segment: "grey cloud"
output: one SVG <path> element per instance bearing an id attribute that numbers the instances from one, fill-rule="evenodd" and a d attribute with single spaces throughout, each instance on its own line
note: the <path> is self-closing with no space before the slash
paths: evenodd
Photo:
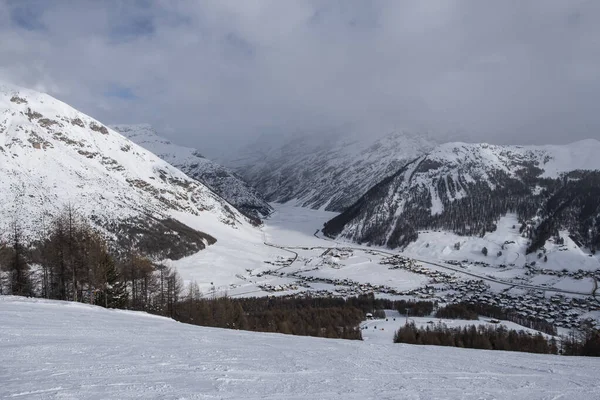
<path id="1" fill-rule="evenodd" d="M 500 143 L 561 143 L 586 138 L 600 138 L 600 114 L 596 110 L 600 97 L 600 2 L 547 0 L 533 1 L 354 1 L 265 0 L 259 1 L 212 0 L 208 1 L 43 1 L 0 2 L 0 79 L 46 91 L 107 123 L 151 122 L 175 141 L 197 147 L 206 152 L 228 148 L 227 142 L 244 142 L 262 133 L 286 134 L 292 132 L 349 129 L 371 135 L 398 129 L 426 130 L 447 138 L 449 132 L 458 132 L 472 140 Z M 31 24 L 22 21 L 27 14 L 35 17 Z"/>

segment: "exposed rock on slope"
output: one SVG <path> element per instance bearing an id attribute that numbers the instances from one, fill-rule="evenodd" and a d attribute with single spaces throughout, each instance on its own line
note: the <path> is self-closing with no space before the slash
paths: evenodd
<path id="1" fill-rule="evenodd" d="M 150 151 L 185 173 L 190 177 L 205 184 L 243 213 L 254 220 L 259 220 L 267 216 L 272 212 L 272 208 L 254 189 L 228 169 L 214 162 L 203 157 L 198 150 L 177 145 L 159 136 L 150 125 L 142 124 L 138 125 L 115 125 L 111 127 L 129 139 Z"/>

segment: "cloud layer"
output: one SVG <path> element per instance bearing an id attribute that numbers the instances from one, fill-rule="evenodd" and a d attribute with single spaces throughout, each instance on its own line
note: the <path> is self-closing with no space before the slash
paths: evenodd
<path id="1" fill-rule="evenodd" d="M 500 143 L 562 143 L 585 138 L 600 138 L 600 1 L 554 0 L 526 1 L 451 1 L 268 0 L 88 1 L 7 0 L 0 3 L 0 79 L 47 92 L 108 123 L 149 122 L 176 141 L 208 150 L 227 149 L 228 143 L 246 141 L 262 133 L 284 133 L 345 128 L 368 135 L 400 129 L 433 131 L 445 137 L 450 132 L 459 132 L 473 140 Z"/>

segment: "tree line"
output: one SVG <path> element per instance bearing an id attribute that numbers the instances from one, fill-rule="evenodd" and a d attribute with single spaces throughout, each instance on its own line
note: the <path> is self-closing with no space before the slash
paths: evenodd
<path id="1" fill-rule="evenodd" d="M 72 206 L 68 206 L 45 226 L 41 240 L 30 242 L 16 219 L 11 223 L 7 241 L 0 244 L 0 294 L 14 295 L 80 302 L 111 308 L 138 310 L 171 317 L 181 322 L 214 327 L 349 339 L 361 339 L 359 325 L 366 315 L 363 310 L 372 306 L 373 298 L 350 299 L 306 298 L 270 298 L 234 299 L 227 297 L 203 297 L 197 284 L 193 281 L 186 289 L 176 270 L 149 258 L 131 244 L 123 246 L 109 240 L 76 212 Z"/>
<path id="2" fill-rule="evenodd" d="M 119 248 L 113 243 L 109 241 L 84 218 L 77 214 L 72 206 L 68 206 L 44 228 L 42 239 L 33 242 L 27 241 L 23 230 L 17 219 L 11 222 L 7 241 L 0 245 L 0 294 L 7 294 L 83 302 L 111 308 L 123 308 L 153 312 L 168 315 L 173 313 L 175 304 L 180 296 L 183 284 L 176 270 L 155 262 L 144 256 L 135 247 Z"/>
<path id="3" fill-rule="evenodd" d="M 482 325 L 478 326 L 473 325 L 451 328 L 442 323 L 424 327 L 416 327 L 414 323 L 409 323 L 400 328 L 394 335 L 394 343 L 402 343 L 456 347 L 480 349 L 514 351 L 547 354 L 559 354 L 558 342 L 553 338 L 549 341 L 540 333 L 532 335 L 523 331 L 509 330 L 503 326 Z"/>
<path id="4" fill-rule="evenodd" d="M 217 297 L 206 298 L 201 296 L 196 284 L 191 283 L 186 295 L 177 306 L 174 316 L 176 320 L 187 323 L 204 326 L 265 332 L 271 332 L 307 336 L 361 340 L 360 322 L 364 320 L 365 313 L 351 301 L 340 298 L 286 297 L 265 297 L 243 298 Z"/>
<path id="5" fill-rule="evenodd" d="M 394 343 L 402 343 L 470 348 L 492 350 L 500 350 L 547 354 L 554 354 L 584 356 L 600 356 L 600 332 L 590 329 L 579 332 L 574 331 L 569 335 L 558 340 L 554 337 L 547 339 L 542 333 L 532 334 L 522 331 L 510 330 L 502 325 L 482 325 L 478 326 L 472 325 L 451 328 L 442 323 L 424 327 L 416 327 L 414 323 L 408 323 L 399 329 L 394 336 Z"/>
<path id="6" fill-rule="evenodd" d="M 435 316 L 440 318 L 461 319 L 478 319 L 478 315 L 483 315 L 500 320 L 505 320 L 513 322 L 522 326 L 555 336 L 557 335 L 557 330 L 555 326 L 544 319 L 531 316 L 524 316 L 519 314 L 513 310 L 487 304 L 483 303 L 461 303 L 451 304 L 439 309 Z"/>
<path id="7" fill-rule="evenodd" d="M 430 315 L 438 303 L 429 301 L 401 300 L 394 300 L 383 298 L 376 298 L 372 292 L 368 294 L 360 295 L 355 297 L 351 297 L 346 300 L 349 304 L 361 309 L 364 313 L 373 313 L 374 317 L 385 317 L 383 310 L 397 310 L 399 313 L 404 314 L 408 311 L 408 315 L 420 317 Z"/>

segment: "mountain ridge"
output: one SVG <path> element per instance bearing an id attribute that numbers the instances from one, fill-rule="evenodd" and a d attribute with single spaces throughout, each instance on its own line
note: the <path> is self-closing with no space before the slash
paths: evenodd
<path id="1" fill-rule="evenodd" d="M 4 178 L 0 184 L 0 201 L 5 205 L 0 212 L 2 230 L 6 232 L 9 221 L 17 220 L 28 238 L 39 237 L 44 228 L 44 221 L 56 217 L 66 205 L 70 205 L 113 240 L 123 242 L 175 258 L 191 254 L 215 242 L 225 230 L 247 230 L 248 220 L 206 186 L 188 177 L 182 172 L 93 118 L 46 94 L 8 84 L 0 84 L 0 172 Z M 153 249 L 157 235 L 179 239 L 164 242 L 164 247 Z"/>
<path id="2" fill-rule="evenodd" d="M 348 239 L 366 243 L 391 247 L 402 247 L 416 239 L 419 229 L 444 229 L 465 235 L 478 235 L 493 228 L 495 220 L 510 211 L 517 211 L 524 222 L 544 213 L 545 202 L 560 190 L 562 179 L 577 179 L 577 171 L 591 171 L 600 170 L 600 161 L 592 155 L 600 153 L 600 142 L 591 139 L 562 146 L 553 145 L 541 146 L 507 146 L 483 144 L 453 143 L 442 144 L 432 151 L 401 168 L 393 175 L 378 183 L 346 211 L 325 224 L 324 233 L 332 237 L 342 236 Z M 590 185 L 595 185 L 595 172 L 590 172 L 586 178 Z"/>
<path id="3" fill-rule="evenodd" d="M 196 149 L 177 145 L 162 137 L 148 124 L 137 124 L 133 125 L 119 124 L 110 127 L 182 171 L 191 178 L 200 181 L 247 216 L 258 222 L 269 215 L 273 211 L 270 205 L 262 198 L 260 194 L 230 170 L 206 158 Z"/>
<path id="4" fill-rule="evenodd" d="M 405 132 L 394 132 L 379 138 L 367 137 L 348 137 L 342 133 L 332 134 L 315 134 L 307 136 L 292 137 L 277 144 L 258 142 L 251 146 L 233 162 L 236 171 L 265 196 L 268 201 L 280 203 L 289 203 L 299 206 L 328 211 L 342 211 L 351 205 L 377 181 L 393 173 L 403 165 L 434 147 L 434 141 L 427 137 Z"/>

